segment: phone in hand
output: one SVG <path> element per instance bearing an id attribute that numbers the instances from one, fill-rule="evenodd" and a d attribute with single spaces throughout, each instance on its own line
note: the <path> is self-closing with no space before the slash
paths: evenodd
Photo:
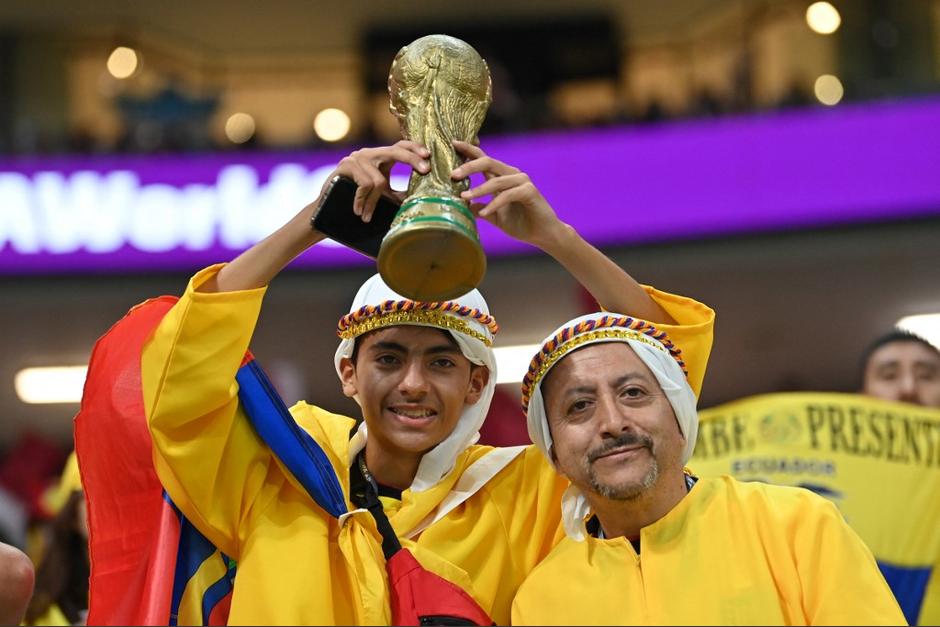
<path id="1" fill-rule="evenodd" d="M 331 181 L 312 220 L 312 227 L 336 241 L 373 258 L 377 258 L 382 241 L 399 209 L 399 204 L 394 200 L 384 195 L 380 196 L 370 222 L 365 222 L 353 210 L 354 197 L 358 186 L 353 180 L 345 176 L 337 175 Z"/>

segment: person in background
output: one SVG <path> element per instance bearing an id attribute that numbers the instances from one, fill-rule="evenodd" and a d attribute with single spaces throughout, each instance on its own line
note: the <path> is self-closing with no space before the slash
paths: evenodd
<path id="1" fill-rule="evenodd" d="M 89 565 L 88 548 L 88 530 L 85 501 L 82 489 L 76 456 L 73 452 L 69 457 L 57 488 L 49 499 L 49 506 L 56 514 L 49 524 L 47 541 L 37 568 L 35 589 L 24 619 L 26 625 L 84 625 L 88 606 Z"/>
<path id="2" fill-rule="evenodd" d="M 940 349 L 916 334 L 899 329 L 895 329 L 874 340 L 864 351 L 861 360 L 861 393 L 885 400 L 909 403 L 931 408 L 940 408 Z M 935 624 L 940 618 L 940 577 L 936 566 L 927 583 L 918 620 L 918 624 Z M 899 586 L 911 579 L 904 579 L 893 585 Z M 896 589 L 896 593 L 903 594 L 903 589 Z"/>
<path id="3" fill-rule="evenodd" d="M 861 389 L 863 394 L 886 400 L 910 403 L 927 407 L 940 408 L 940 349 L 918 335 L 902 330 L 896 329 L 873 341 L 864 352 L 861 361 L 862 380 Z"/>

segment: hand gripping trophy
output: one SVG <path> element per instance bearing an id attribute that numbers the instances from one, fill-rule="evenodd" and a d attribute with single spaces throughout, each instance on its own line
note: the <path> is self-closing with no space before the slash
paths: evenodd
<path id="1" fill-rule="evenodd" d="M 382 243 L 378 259 L 378 271 L 391 288 L 413 300 L 436 301 L 454 298 L 477 286 L 485 273 L 486 261 L 469 204 L 460 198 L 460 193 L 469 188 L 469 180 L 453 181 L 450 174 L 462 161 L 451 144 L 453 139 L 478 144 L 477 134 L 492 99 L 491 79 L 486 62 L 469 44 L 447 35 L 430 35 L 418 39 L 400 50 L 392 63 L 388 83 L 391 112 L 398 118 L 403 138 L 422 144 L 430 151 L 430 172 L 424 175 L 411 173 L 406 197 Z"/>

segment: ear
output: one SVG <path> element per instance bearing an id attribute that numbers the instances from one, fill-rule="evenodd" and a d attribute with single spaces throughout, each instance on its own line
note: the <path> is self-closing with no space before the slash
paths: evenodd
<path id="1" fill-rule="evenodd" d="M 680 423 L 677 415 L 674 409 L 672 407 L 670 402 L 669 404 L 669 409 L 673 416 L 674 420 L 675 427 L 682 441 L 683 445 L 687 444 L 686 443 L 687 439 Z"/>
<path id="2" fill-rule="evenodd" d="M 467 393 L 465 397 L 465 404 L 472 405 L 478 402 L 489 380 L 490 372 L 488 368 L 474 364 L 471 367 L 470 378 Z"/>
<path id="3" fill-rule="evenodd" d="M 345 396 L 351 398 L 355 397 L 358 393 L 357 381 L 355 364 L 351 358 L 345 357 L 340 360 L 340 377 L 342 385 L 342 389 Z"/>
<path id="4" fill-rule="evenodd" d="M 549 447 L 548 451 L 550 460 L 553 467 L 558 474 L 566 480 L 571 481 L 571 479 L 564 470 L 559 464 L 554 443 Z"/>

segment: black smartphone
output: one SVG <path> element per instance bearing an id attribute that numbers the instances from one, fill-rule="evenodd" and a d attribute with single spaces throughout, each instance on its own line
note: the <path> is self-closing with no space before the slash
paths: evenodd
<path id="1" fill-rule="evenodd" d="M 373 258 L 377 258 L 383 237 L 387 233 L 399 207 L 398 203 L 384 195 L 379 198 L 370 222 L 366 223 L 353 210 L 354 197 L 358 186 L 353 180 L 337 174 L 332 180 L 312 220 L 312 227 L 336 241 Z"/>

